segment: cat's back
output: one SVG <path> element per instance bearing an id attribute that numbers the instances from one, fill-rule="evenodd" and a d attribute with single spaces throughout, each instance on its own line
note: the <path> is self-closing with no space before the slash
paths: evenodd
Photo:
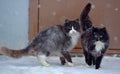
<path id="1" fill-rule="evenodd" d="M 62 36 L 63 34 L 63 32 L 62 25 L 54 25 L 56 26 L 51 26 L 44 31 L 39 34 L 43 35 L 41 34 L 47 34 L 45 35 L 52 38 L 53 36 L 53 38 L 58 36 Z"/>
<path id="2" fill-rule="evenodd" d="M 55 26 L 50 26 L 50 27 L 46 29 L 46 34 L 50 35 L 48 34 L 53 35 L 56 33 L 61 33 L 62 31 L 62 25 L 53 25 Z"/>
<path id="3" fill-rule="evenodd" d="M 92 28 L 89 28 L 89 29 L 83 32 L 81 36 L 81 41 L 82 47 L 85 49 L 88 45 L 89 47 L 89 44 L 91 40 Z"/>
<path id="4" fill-rule="evenodd" d="M 92 27 L 82 33 L 81 38 L 82 40 L 86 39 L 85 40 L 89 38 L 91 36 L 92 32 Z"/>
<path id="5" fill-rule="evenodd" d="M 62 29 L 62 25 L 53 25 L 55 26 L 51 26 L 38 33 L 35 37 L 32 42 L 36 43 L 37 45 L 37 43 L 46 42 L 49 40 L 55 40 L 57 38 L 61 38 L 59 39 L 63 38 L 63 34 L 64 34 Z"/>

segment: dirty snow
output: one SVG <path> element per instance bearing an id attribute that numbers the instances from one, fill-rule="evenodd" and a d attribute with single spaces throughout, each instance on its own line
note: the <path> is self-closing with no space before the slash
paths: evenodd
<path id="1" fill-rule="evenodd" d="M 105 56 L 102 62 L 101 67 L 99 70 L 95 70 L 93 66 L 89 67 L 89 66 L 85 64 L 84 59 L 84 57 L 74 57 L 72 58 L 75 65 L 74 67 L 69 67 L 66 65 L 64 66 L 60 65 L 60 62 L 58 57 L 50 57 L 48 60 L 51 65 L 50 67 L 44 67 L 39 64 L 36 58 L 37 57 L 23 57 L 19 59 L 15 59 L 4 56 L 0 56 L 0 74 L 120 74 L 120 58 L 116 57 L 107 57 Z"/>

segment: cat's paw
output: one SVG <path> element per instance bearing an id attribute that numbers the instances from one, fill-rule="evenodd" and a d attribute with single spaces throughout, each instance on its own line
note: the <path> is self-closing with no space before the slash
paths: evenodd
<path id="1" fill-rule="evenodd" d="M 75 65 L 73 63 L 69 62 L 67 62 L 68 66 L 73 67 Z"/>
<path id="2" fill-rule="evenodd" d="M 51 65 L 45 61 L 40 61 L 40 63 L 42 66 L 49 67 Z"/>
<path id="3" fill-rule="evenodd" d="M 48 67 L 51 65 L 47 63 L 44 64 L 42 64 L 43 66 Z"/>

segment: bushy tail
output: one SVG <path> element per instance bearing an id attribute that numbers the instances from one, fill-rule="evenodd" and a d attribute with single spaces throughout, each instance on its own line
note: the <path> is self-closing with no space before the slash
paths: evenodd
<path id="1" fill-rule="evenodd" d="M 80 19 L 83 31 L 85 31 L 89 28 L 92 27 L 92 23 L 89 17 L 89 15 L 88 15 L 91 9 L 92 4 L 90 3 L 88 3 L 83 10 L 80 16 Z"/>
<path id="2" fill-rule="evenodd" d="M 19 58 L 23 56 L 28 54 L 30 50 L 28 47 L 24 49 L 18 50 L 13 50 L 6 47 L 1 47 L 0 50 L 1 54 L 2 54 L 15 58 Z"/>

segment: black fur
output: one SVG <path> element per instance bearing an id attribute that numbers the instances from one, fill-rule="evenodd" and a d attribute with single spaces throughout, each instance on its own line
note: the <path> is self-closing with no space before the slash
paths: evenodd
<path id="1" fill-rule="evenodd" d="M 30 51 L 30 49 L 34 49 L 34 52 L 35 50 L 37 56 L 44 55 L 45 53 L 47 57 L 48 56 L 53 53 L 54 54 L 58 55 L 62 55 L 64 57 L 60 57 L 61 63 L 63 66 L 66 62 L 67 61 L 72 63 L 72 60 L 70 55 L 69 52 L 70 51 L 74 48 L 78 40 L 80 33 L 80 28 L 79 21 L 75 20 L 66 20 L 64 24 L 65 25 L 60 25 L 52 26 L 44 30 L 39 33 L 38 34 L 33 40 L 29 46 L 27 47 Z M 76 32 L 71 34 L 70 32 L 72 29 L 73 28 L 74 28 Z M 75 40 L 74 38 L 75 36 Z"/>
<path id="2" fill-rule="evenodd" d="M 81 36 L 81 42 L 85 57 L 85 60 L 88 65 L 95 65 L 95 68 L 98 69 L 100 68 L 100 66 L 103 56 L 105 53 L 108 47 L 109 43 L 109 36 L 105 27 L 103 28 L 93 27 L 92 24 L 91 20 L 89 18 L 88 14 L 91 8 L 91 4 L 89 2 L 84 9 L 80 17 L 82 25 L 83 33 Z M 101 48 L 98 52 L 96 48 L 97 48 L 97 45 L 95 44 L 96 42 L 100 42 L 104 44 L 105 45 L 101 45 L 104 47 L 101 47 Z"/>
<path id="3" fill-rule="evenodd" d="M 65 65 L 66 62 L 64 57 L 60 57 L 61 64 L 64 65 Z"/>
<path id="4" fill-rule="evenodd" d="M 92 27 L 92 22 L 91 22 L 89 17 L 88 14 L 89 13 L 91 8 L 91 4 L 89 3 L 88 3 L 83 10 L 80 17 L 82 27 L 83 31 L 85 31 L 89 28 Z"/>

